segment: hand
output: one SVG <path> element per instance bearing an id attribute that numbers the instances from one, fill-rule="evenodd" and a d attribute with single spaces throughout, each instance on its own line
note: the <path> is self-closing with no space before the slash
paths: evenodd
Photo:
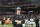
<path id="1" fill-rule="evenodd" d="M 21 21 L 18 21 L 17 24 L 21 24 Z"/>
<path id="2" fill-rule="evenodd" d="M 18 22 L 18 20 L 15 20 L 15 22 Z"/>
<path id="3" fill-rule="evenodd" d="M 18 21 L 17 24 L 20 24 Z"/>

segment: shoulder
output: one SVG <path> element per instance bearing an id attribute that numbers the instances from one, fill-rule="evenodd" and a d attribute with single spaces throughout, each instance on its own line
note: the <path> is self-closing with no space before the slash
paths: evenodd
<path id="1" fill-rule="evenodd" d="M 22 17 L 25 17 L 23 16 L 25 15 L 21 14 Z"/>
<path id="2" fill-rule="evenodd" d="M 22 13 L 21 16 L 24 16 Z"/>

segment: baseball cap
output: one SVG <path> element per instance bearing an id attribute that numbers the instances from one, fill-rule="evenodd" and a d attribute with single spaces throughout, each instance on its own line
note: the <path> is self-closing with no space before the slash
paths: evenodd
<path id="1" fill-rule="evenodd" d="M 17 7 L 16 10 L 21 10 L 21 8 L 19 7 Z"/>

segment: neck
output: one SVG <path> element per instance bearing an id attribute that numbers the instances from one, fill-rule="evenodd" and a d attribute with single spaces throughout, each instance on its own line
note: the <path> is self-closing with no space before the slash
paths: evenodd
<path id="1" fill-rule="evenodd" d="M 20 15 L 20 13 L 17 13 L 17 15 Z"/>
<path id="2" fill-rule="evenodd" d="M 17 15 L 20 15 L 20 12 L 17 11 Z"/>

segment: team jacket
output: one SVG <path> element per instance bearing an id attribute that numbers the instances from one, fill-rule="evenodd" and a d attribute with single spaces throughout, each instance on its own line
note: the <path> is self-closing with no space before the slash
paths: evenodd
<path id="1" fill-rule="evenodd" d="M 16 25 L 15 19 L 16 20 L 22 20 L 21 23 L 22 25 L 25 21 L 25 19 L 24 15 L 20 14 L 22 15 L 13 15 L 12 20 L 12 24 Z"/>

